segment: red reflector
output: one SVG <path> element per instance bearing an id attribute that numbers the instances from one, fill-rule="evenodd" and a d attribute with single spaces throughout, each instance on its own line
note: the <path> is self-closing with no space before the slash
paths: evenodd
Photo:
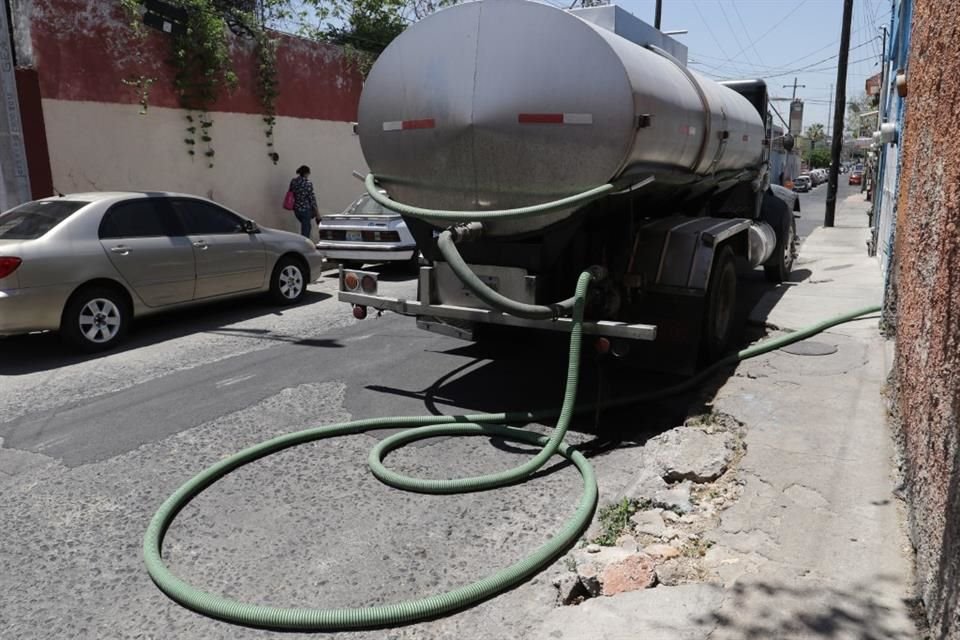
<path id="1" fill-rule="evenodd" d="M 374 293 L 376 290 L 376 280 L 372 276 L 368 275 L 364 275 L 361 281 L 361 287 L 364 292 L 370 294 Z"/>
<path id="2" fill-rule="evenodd" d="M 402 129 L 406 130 L 409 129 L 429 129 L 435 127 L 435 120 L 432 118 L 425 118 L 427 119 L 408 120 L 402 121 Z"/>
<path id="3" fill-rule="evenodd" d="M 351 291 L 355 291 L 359 286 L 360 282 L 358 277 L 354 272 L 349 272 L 344 274 L 343 281 L 344 285 L 347 289 Z"/>
<path id="4" fill-rule="evenodd" d="M 359 320 L 366 318 L 367 314 L 367 307 L 360 305 L 354 305 L 352 311 L 355 318 Z"/>
<path id="5" fill-rule="evenodd" d="M 520 113 L 518 116 L 518 122 L 522 124 L 535 123 L 558 124 L 563 124 L 564 120 L 564 113 Z"/>
<path id="6" fill-rule="evenodd" d="M 611 347 L 611 343 L 609 339 L 605 337 L 600 337 L 595 340 L 594 346 L 597 353 L 601 354 L 605 354 L 609 352 Z"/>
<path id="7" fill-rule="evenodd" d="M 0 257 L 0 278 L 5 278 L 11 274 L 19 267 L 22 262 L 22 259 L 17 257 Z"/>

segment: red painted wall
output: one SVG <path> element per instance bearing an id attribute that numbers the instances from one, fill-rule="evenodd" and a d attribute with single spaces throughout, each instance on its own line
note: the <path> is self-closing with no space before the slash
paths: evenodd
<path id="1" fill-rule="evenodd" d="M 164 62 L 170 55 L 169 35 L 151 29 L 143 42 L 133 36 L 129 18 L 118 4 L 111 0 L 33 0 L 31 7 L 31 36 L 34 68 L 38 71 L 42 98 L 136 104 L 140 98 L 134 88 L 122 83 L 123 78 L 142 76 L 157 78 L 150 90 L 150 106 L 180 107 L 173 89 L 171 68 Z M 277 115 L 337 121 L 355 121 L 363 78 L 345 61 L 339 47 L 279 34 L 278 69 L 279 95 L 276 102 Z M 255 92 L 256 57 L 251 42 L 236 37 L 232 41 L 234 68 L 240 83 L 235 90 L 223 94 L 212 110 L 243 113 L 262 113 L 262 108 Z"/>
<path id="2" fill-rule="evenodd" d="M 37 71 L 30 69 L 16 69 L 15 74 L 19 107 L 21 115 L 23 135 L 32 198 L 36 199 L 54 195 L 47 141 Z"/>

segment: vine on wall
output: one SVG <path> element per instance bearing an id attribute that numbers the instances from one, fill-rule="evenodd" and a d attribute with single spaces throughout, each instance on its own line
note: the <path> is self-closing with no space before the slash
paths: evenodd
<path id="1" fill-rule="evenodd" d="M 233 90 L 238 83 L 231 56 L 231 32 L 238 37 L 252 39 L 256 62 L 256 93 L 263 108 L 266 143 L 269 158 L 277 165 L 279 157 L 274 144 L 274 127 L 276 123 L 276 101 L 278 90 L 276 59 L 277 41 L 252 13 L 225 7 L 220 0 L 178 0 L 172 4 L 185 10 L 187 21 L 170 36 L 171 52 L 167 62 L 174 71 L 173 86 L 181 107 L 187 111 L 184 142 L 190 157 L 204 157 L 209 168 L 214 166 L 213 121 L 210 111 L 225 90 Z M 136 54 L 139 63 L 144 59 L 142 51 L 147 32 L 142 20 L 143 8 L 139 0 L 118 0 L 131 18 L 131 28 L 140 45 Z M 146 114 L 149 103 L 149 92 L 157 78 L 141 75 L 128 77 L 120 81 L 137 91 L 141 114 Z"/>
<path id="2" fill-rule="evenodd" d="M 279 160 L 279 155 L 276 151 L 274 143 L 274 127 L 276 123 L 276 106 L 275 102 L 278 95 L 277 62 L 277 42 L 269 33 L 261 29 L 255 37 L 255 50 L 258 67 L 256 76 L 257 80 L 257 94 L 260 100 L 264 115 L 266 145 L 268 149 L 268 155 L 275 166 Z"/>

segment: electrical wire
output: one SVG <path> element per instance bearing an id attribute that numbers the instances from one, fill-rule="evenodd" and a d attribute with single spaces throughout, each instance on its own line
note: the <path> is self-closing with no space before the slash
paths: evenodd
<path id="1" fill-rule="evenodd" d="M 782 24 L 791 16 L 806 4 L 807 0 L 801 0 L 792 10 L 783 16 L 780 20 L 776 22 L 766 31 L 754 40 L 745 45 L 733 56 L 727 57 L 725 61 L 713 68 L 717 69 L 727 63 L 732 62 L 733 58 L 737 57 L 745 51 L 748 45 L 756 45 L 758 43 Z M 695 2 L 694 7 L 699 11 Z"/>
<path id="2" fill-rule="evenodd" d="M 750 39 L 750 35 L 745 23 L 735 1 L 732 5 L 738 20 L 743 31 L 748 40 Z M 762 61 L 763 57 L 757 49 L 754 43 L 750 40 L 750 46 L 758 61 Z"/>
<path id="3" fill-rule="evenodd" d="M 700 9 L 698 3 L 693 3 L 693 6 L 712 39 L 717 46 L 719 51 L 725 56 L 727 56 L 727 54 L 723 47 L 720 43 Z M 731 68 L 735 70 L 738 75 L 748 75 L 750 74 L 745 74 L 737 67 L 732 64 L 732 56 L 728 56 L 727 59 L 730 63 Z"/>

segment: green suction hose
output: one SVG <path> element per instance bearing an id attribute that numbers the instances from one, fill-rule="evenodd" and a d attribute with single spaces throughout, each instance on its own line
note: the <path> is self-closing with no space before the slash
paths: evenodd
<path id="1" fill-rule="evenodd" d="M 437 210 L 417 207 L 395 201 L 382 193 L 377 186 L 373 174 L 368 174 L 364 181 L 366 189 L 371 198 L 385 208 L 412 217 L 451 222 L 462 222 L 511 219 L 528 217 L 562 209 L 576 207 L 605 196 L 613 192 L 615 187 L 608 183 L 574 195 L 546 203 L 505 210 L 471 211 Z"/>
<path id="2" fill-rule="evenodd" d="M 401 625 L 453 612 L 507 590 L 538 571 L 574 544 L 592 517 L 599 493 L 594 472 L 586 458 L 563 440 L 573 414 L 593 407 L 576 405 L 584 303 L 593 274 L 585 272 L 580 275 L 572 305 L 572 323 L 565 391 L 561 408 L 541 411 L 457 416 L 412 416 L 357 420 L 283 435 L 247 448 L 215 464 L 185 483 L 162 504 L 149 523 L 143 542 L 144 561 L 150 576 L 163 592 L 182 605 L 209 616 L 244 625 L 282 630 L 329 631 Z M 311 441 L 387 428 L 408 429 L 383 440 L 370 453 L 368 463 L 375 476 L 386 484 L 409 491 L 444 494 L 486 490 L 520 482 L 529 477 L 557 453 L 571 461 L 582 476 L 584 488 L 575 513 L 553 537 L 527 557 L 483 579 L 442 594 L 387 605 L 359 608 L 315 609 L 282 608 L 247 604 L 204 592 L 180 579 L 165 564 L 161 555 L 164 536 L 179 512 L 198 494 L 231 471 L 270 454 Z M 532 459 L 522 465 L 494 474 L 451 480 L 416 479 L 393 472 L 383 465 L 383 459 L 392 450 L 419 439 L 448 435 L 461 436 L 493 436 L 543 447 Z M 744 350 L 721 361 L 688 380 L 667 389 L 603 403 L 604 407 L 621 406 L 685 391 L 721 368 L 781 347 L 833 326 L 879 310 L 878 305 L 840 316 Z M 556 417 L 556 427 L 549 437 L 506 425 L 528 423 Z M 612 189 L 609 184 L 589 192 L 544 205 L 559 208 L 582 202 Z M 477 218 L 484 214 L 441 211 L 450 219 Z M 545 210 L 527 206 L 521 215 L 535 215 Z M 516 216 L 518 210 L 490 213 Z M 408 215 L 424 215 L 422 210 L 413 209 Z M 399 203 L 389 202 L 389 207 L 399 210 Z M 367 177 L 368 189 L 373 185 L 372 175 Z M 442 218 L 431 210 L 429 217 Z"/>

